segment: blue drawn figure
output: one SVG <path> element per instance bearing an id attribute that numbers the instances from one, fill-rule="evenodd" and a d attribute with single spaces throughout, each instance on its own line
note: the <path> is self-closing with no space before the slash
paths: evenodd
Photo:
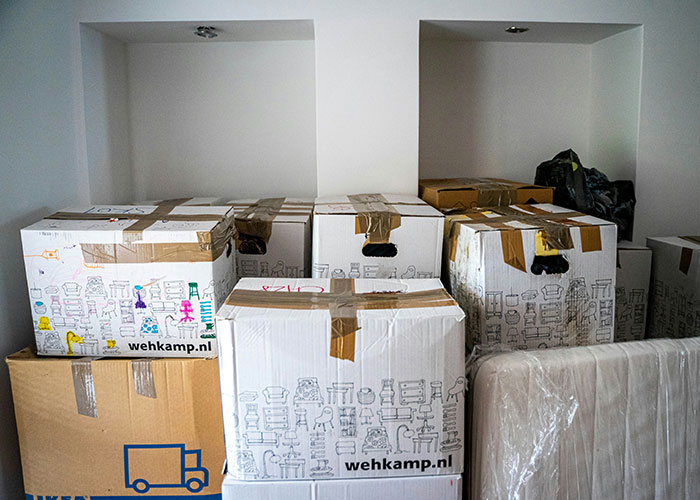
<path id="1" fill-rule="evenodd" d="M 142 336 L 146 336 L 159 335 L 159 331 L 158 324 L 155 317 L 145 316 L 142 321 L 140 329 Z"/>
<path id="2" fill-rule="evenodd" d="M 193 450 L 185 450 L 185 444 L 144 444 L 142 445 L 124 445 L 124 468 L 125 488 L 131 488 L 139 493 L 146 493 L 152 488 L 184 488 L 193 493 L 197 493 L 209 485 L 209 471 L 201 465 L 201 449 Z M 153 464 L 159 464 L 155 468 Z"/>
<path id="3" fill-rule="evenodd" d="M 143 291 L 143 287 L 139 286 L 141 285 L 137 285 L 134 287 L 137 300 L 136 300 L 135 304 L 135 308 L 138 309 L 146 309 L 146 306 L 147 307 L 145 303 L 142 299 L 141 294 L 143 292 L 145 296 L 145 291 Z"/>

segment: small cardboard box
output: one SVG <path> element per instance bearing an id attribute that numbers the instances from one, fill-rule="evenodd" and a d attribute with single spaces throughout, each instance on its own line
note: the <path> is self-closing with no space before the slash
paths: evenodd
<path id="1" fill-rule="evenodd" d="M 192 197 L 190 198 L 167 199 L 157 200 L 146 200 L 146 201 L 131 203 L 134 205 L 160 205 L 183 206 L 215 206 L 222 205 L 223 199 L 216 197 Z"/>
<path id="2" fill-rule="evenodd" d="M 444 475 L 440 476 L 406 477 L 396 478 L 337 480 L 329 481 L 312 480 L 302 481 L 281 481 L 261 482 L 239 481 L 227 476 L 222 485 L 222 500 L 258 500 L 267 499 L 304 500 L 381 500 L 394 499 L 417 500 L 462 500 L 462 475 Z"/>
<path id="3" fill-rule="evenodd" d="M 496 178 L 452 178 L 450 179 L 420 179 L 419 184 L 419 196 L 433 207 L 443 210 L 468 209 L 479 207 L 504 206 L 515 204 L 525 204 L 552 203 L 554 188 L 528 184 Z"/>
<path id="4" fill-rule="evenodd" d="M 652 252 L 650 248 L 623 241 L 618 243 L 617 258 L 616 287 L 616 313 L 614 338 L 616 342 L 639 340 L 645 338 L 647 312 L 652 256 Z"/>
<path id="5" fill-rule="evenodd" d="M 553 205 L 539 204 L 491 208 L 483 211 L 471 210 L 462 215 L 448 216 L 451 227 L 446 247 L 451 292 L 465 311 L 469 346 L 505 344 L 524 349 L 604 343 L 613 341 L 614 318 L 616 243 L 616 226 L 612 223 Z"/>
<path id="6" fill-rule="evenodd" d="M 415 196 L 384 194 L 370 194 L 335 197 L 317 198 L 314 211 L 313 252 L 313 278 L 436 278 L 440 276 L 443 227 L 443 215 Z"/>
<path id="7" fill-rule="evenodd" d="M 29 348 L 7 357 L 11 383 L 27 499 L 69 498 L 75 500 L 106 498 L 220 498 L 223 465 L 225 457 L 219 391 L 217 360 L 189 358 L 145 360 L 73 358 L 38 358 Z"/>
<path id="8" fill-rule="evenodd" d="M 649 323 L 647 327 L 648 336 L 678 338 L 696 336 L 700 336 L 700 236 L 685 236 L 683 237 L 661 237 L 647 238 L 647 245 L 653 252 L 651 282 Z"/>
<path id="9" fill-rule="evenodd" d="M 229 474 L 240 480 L 352 478 L 455 474 L 463 471 L 465 355 L 463 312 L 441 286 L 439 280 L 395 280 L 307 279 L 303 280 L 242 278 L 217 314 L 222 401 Z"/>
<path id="10" fill-rule="evenodd" d="M 38 352 L 43 355 L 135 356 L 185 356 L 208 357 L 216 354 L 214 313 L 235 283 L 235 263 L 233 253 L 233 210 L 229 207 L 160 206 L 97 206 L 66 209 L 23 229 L 21 235 Z"/>
<path id="11" fill-rule="evenodd" d="M 313 201 L 309 199 L 281 198 L 269 198 L 254 200 L 231 200 L 226 205 L 232 205 L 235 211 L 235 223 L 237 230 L 237 244 L 236 257 L 238 277 L 279 277 L 298 278 L 310 276 L 311 262 L 311 218 L 313 207 Z"/>

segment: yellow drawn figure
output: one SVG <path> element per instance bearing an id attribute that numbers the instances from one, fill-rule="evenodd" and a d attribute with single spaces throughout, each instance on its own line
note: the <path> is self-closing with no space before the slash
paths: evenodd
<path id="1" fill-rule="evenodd" d="M 107 348 L 109 349 L 113 349 L 116 345 L 116 340 L 110 339 L 108 339 L 107 342 Z"/>
<path id="2" fill-rule="evenodd" d="M 51 326 L 50 325 L 50 321 L 48 317 L 44 316 L 40 317 L 39 316 L 38 325 L 38 329 L 41 330 L 52 330 Z"/>
<path id="3" fill-rule="evenodd" d="M 68 331 L 66 335 L 66 341 L 68 348 L 67 355 L 73 355 L 74 353 L 72 349 L 72 343 L 83 344 L 83 337 L 79 336 L 72 331 Z"/>

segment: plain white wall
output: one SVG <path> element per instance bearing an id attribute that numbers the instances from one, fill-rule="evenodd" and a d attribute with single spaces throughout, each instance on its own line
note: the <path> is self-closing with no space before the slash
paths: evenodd
<path id="1" fill-rule="evenodd" d="M 66 0 L 4 0 L 0 5 L 0 106 L 2 116 L 0 127 L 0 300 L 4 311 L 0 319 L 0 400 L 0 499 L 24 499 L 9 380 L 4 357 L 33 343 L 34 339 L 19 233 L 21 228 L 80 199 L 79 187 L 83 185 L 77 166 L 72 65 L 71 1 Z"/>
<path id="2" fill-rule="evenodd" d="M 437 177 L 500 177 L 526 182 L 533 182 L 537 165 L 564 149 L 573 148 L 583 159 L 589 156 L 590 61 L 591 47 L 583 44 L 561 44 L 427 40 L 421 42 L 420 55 L 420 176 L 424 178 Z"/>
<path id="3" fill-rule="evenodd" d="M 599 41 L 591 46 L 591 58 L 590 79 L 591 83 L 590 102 L 590 144 L 588 157 L 581 159 L 585 166 L 597 168 L 608 175 L 611 180 L 635 180 L 639 124 L 642 28 L 636 28 Z"/>
<path id="4" fill-rule="evenodd" d="M 126 44 L 86 26 L 80 26 L 82 66 L 82 77 L 84 96 L 84 118 L 86 134 L 85 146 L 87 155 L 90 196 L 91 203 L 104 204 L 128 203 L 133 201 L 134 186 L 131 168 L 131 148 L 129 138 L 129 127 Z"/>
<path id="5" fill-rule="evenodd" d="M 316 196 L 316 174 L 314 52 L 314 41 L 185 43 L 136 43 L 127 45 L 133 180 L 136 198 L 141 200 L 187 196 L 220 196 L 227 199 L 278 196 Z"/>

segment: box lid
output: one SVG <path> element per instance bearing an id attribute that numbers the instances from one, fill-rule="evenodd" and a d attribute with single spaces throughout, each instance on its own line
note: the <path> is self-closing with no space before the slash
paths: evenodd
<path id="1" fill-rule="evenodd" d="M 654 241 L 668 244 L 676 246 L 685 248 L 689 248 L 693 250 L 700 249 L 700 236 L 671 236 L 667 237 L 651 237 L 647 238 L 647 241 Z"/>
<path id="2" fill-rule="evenodd" d="M 321 197 L 315 199 L 314 214 L 335 215 L 355 215 L 359 213 L 376 212 L 390 212 L 397 213 L 402 216 L 419 217 L 443 217 L 442 213 L 416 196 L 396 194 L 361 194 L 356 195 Z"/>
<path id="3" fill-rule="evenodd" d="M 374 313 L 392 316 L 396 314 L 396 310 L 419 310 L 422 317 L 453 316 L 459 319 L 463 318 L 463 312 L 444 289 L 439 279 L 384 280 L 380 279 L 331 279 L 309 278 L 300 279 L 268 278 L 242 278 L 217 313 L 218 319 L 242 319 L 252 316 L 259 317 L 263 308 L 266 316 L 286 318 L 308 318 L 309 311 L 327 311 L 333 307 L 333 302 L 341 302 L 346 309 L 363 310 L 370 310 Z"/>
<path id="4" fill-rule="evenodd" d="M 162 199 L 141 201 L 132 203 L 132 205 L 174 205 L 178 206 L 182 205 L 187 206 L 211 206 L 222 205 L 222 198 L 216 197 L 183 197 L 185 198 L 169 199 Z"/>
<path id="5" fill-rule="evenodd" d="M 533 189 L 552 190 L 552 187 L 529 184 L 497 178 L 446 178 L 444 179 L 419 179 L 419 185 L 422 190 L 427 190 L 439 192 L 446 191 L 464 191 L 468 190 L 491 191 L 495 191 L 519 189 Z"/>
<path id="6" fill-rule="evenodd" d="M 183 242 L 198 241 L 198 234 L 211 232 L 218 226 L 232 226 L 233 208 L 226 206 L 212 206 L 202 207 L 198 206 L 148 205 L 140 206 L 118 205 L 93 205 L 95 206 L 72 207 L 64 209 L 21 230 L 25 232 L 47 232 L 58 233 L 79 232 L 96 241 L 100 241 L 100 232 L 109 236 L 109 240 L 113 241 L 113 233 L 118 232 L 131 233 L 132 237 L 124 239 L 129 241 L 170 242 Z"/>
<path id="7" fill-rule="evenodd" d="M 453 225 L 458 224 L 469 228 L 475 232 L 484 232 L 493 231 L 497 232 L 508 231 L 515 229 L 541 229 L 550 228 L 554 225 L 566 227 L 594 226 L 614 226 L 614 223 L 565 208 L 550 204 L 536 204 L 532 205 L 512 205 L 508 207 L 491 207 L 486 210 L 473 209 L 460 211 L 457 215 L 448 216 L 449 222 Z"/>

